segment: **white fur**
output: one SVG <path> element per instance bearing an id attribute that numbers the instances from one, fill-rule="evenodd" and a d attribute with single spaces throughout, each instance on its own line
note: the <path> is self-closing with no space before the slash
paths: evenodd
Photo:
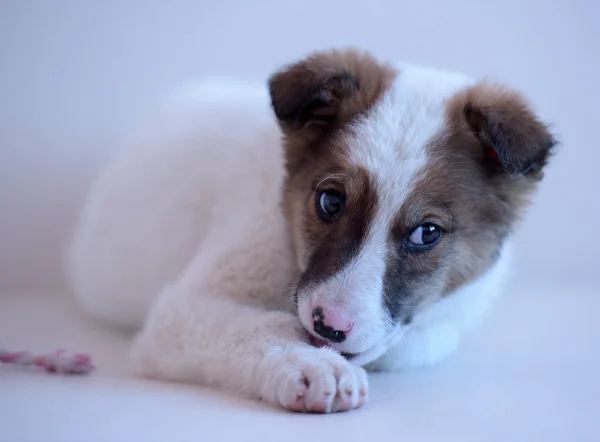
<path id="1" fill-rule="evenodd" d="M 285 220 L 280 210 L 283 164 L 280 139 L 263 85 L 208 81 L 178 93 L 98 179 L 85 206 L 69 256 L 69 271 L 77 298 L 90 314 L 120 326 L 139 329 L 130 355 L 138 373 L 162 379 L 210 384 L 292 409 L 320 411 L 355 408 L 364 402 L 368 388 L 365 371 L 330 349 L 310 347 L 286 294 L 299 274 Z M 441 124 L 441 98 L 463 83 L 451 74 L 407 69 L 370 118 L 358 124 L 355 160 L 376 172 L 383 210 L 379 213 L 362 255 L 334 283 L 350 287 L 352 300 L 358 302 L 357 313 L 363 314 L 362 337 L 353 344 L 364 351 L 384 335 L 381 307 L 366 298 L 367 290 L 380 290 L 383 261 L 383 237 L 393 213 L 410 187 L 411 179 L 425 163 L 422 146 Z M 393 346 L 380 348 L 360 363 L 377 369 L 396 369 L 436 362 L 451 352 L 470 317 L 479 316 L 483 308 L 472 300 L 486 298 L 495 291 L 498 273 L 495 269 L 469 287 L 421 313 Z M 391 151 L 401 142 L 406 156 L 398 163 Z M 406 138 L 397 139 L 396 125 L 407 125 Z M 378 146 L 380 154 L 372 156 L 369 144 Z"/>

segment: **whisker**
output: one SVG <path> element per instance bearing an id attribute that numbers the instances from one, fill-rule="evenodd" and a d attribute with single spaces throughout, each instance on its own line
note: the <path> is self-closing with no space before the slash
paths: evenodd
<path id="1" fill-rule="evenodd" d="M 291 282 L 283 286 L 281 291 L 286 300 L 287 301 L 288 301 L 293 308 L 297 308 L 297 286 L 298 286 L 297 282 Z"/>

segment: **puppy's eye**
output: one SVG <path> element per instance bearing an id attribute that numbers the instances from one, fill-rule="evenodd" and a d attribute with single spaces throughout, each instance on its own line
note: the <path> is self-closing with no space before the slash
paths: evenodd
<path id="1" fill-rule="evenodd" d="M 442 236 L 442 232 L 441 228 L 433 224 L 423 224 L 412 231 L 408 239 L 411 246 L 418 248 L 429 248 L 435 246 L 440 240 Z"/>
<path id="2" fill-rule="evenodd" d="M 332 221 L 338 219 L 341 215 L 344 205 L 344 197 L 339 193 L 332 190 L 327 190 L 317 194 L 317 212 L 320 218 L 325 221 Z"/>

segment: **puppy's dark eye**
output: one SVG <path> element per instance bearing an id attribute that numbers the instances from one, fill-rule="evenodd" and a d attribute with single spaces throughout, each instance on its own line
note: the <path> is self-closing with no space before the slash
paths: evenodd
<path id="1" fill-rule="evenodd" d="M 440 240 L 442 236 L 442 232 L 441 228 L 433 224 L 423 224 L 412 231 L 408 239 L 411 246 L 418 248 L 430 248 L 436 245 Z"/>
<path id="2" fill-rule="evenodd" d="M 339 193 L 332 190 L 327 190 L 317 194 L 317 212 L 320 218 L 325 221 L 332 221 L 340 218 L 344 205 L 344 197 Z"/>

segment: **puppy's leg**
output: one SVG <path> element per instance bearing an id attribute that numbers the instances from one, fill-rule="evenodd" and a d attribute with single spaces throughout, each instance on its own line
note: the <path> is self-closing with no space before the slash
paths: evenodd
<path id="1" fill-rule="evenodd" d="M 201 271 L 188 270 L 178 282 L 164 289 L 152 308 L 144 327 L 133 344 L 132 357 L 136 371 L 140 374 L 161 379 L 210 385 L 228 390 L 249 398 L 255 398 L 296 411 L 327 412 L 347 410 L 361 406 L 366 401 L 368 385 L 365 370 L 351 364 L 331 349 L 315 348 L 308 344 L 299 320 L 293 314 L 281 311 L 270 311 L 251 305 L 250 296 L 245 303 L 235 290 L 242 292 L 252 290 L 242 284 L 252 285 L 252 279 L 235 277 L 240 266 L 234 266 L 237 253 L 222 256 L 229 265 L 227 270 L 216 264 L 209 266 L 201 256 L 192 266 Z"/>
<path id="2" fill-rule="evenodd" d="M 132 351 L 133 361 L 138 374 L 168 380 L 212 385 L 229 390 L 246 397 L 258 399 L 296 411 L 323 412 L 347 410 L 361 406 L 365 402 L 367 391 L 367 379 L 364 370 L 350 364 L 341 356 L 332 350 L 314 348 L 306 343 L 302 328 L 296 316 L 286 312 L 266 311 L 230 300 L 211 298 L 191 288 L 174 285 L 163 292 L 152 310 L 144 329 L 136 339 Z"/>

